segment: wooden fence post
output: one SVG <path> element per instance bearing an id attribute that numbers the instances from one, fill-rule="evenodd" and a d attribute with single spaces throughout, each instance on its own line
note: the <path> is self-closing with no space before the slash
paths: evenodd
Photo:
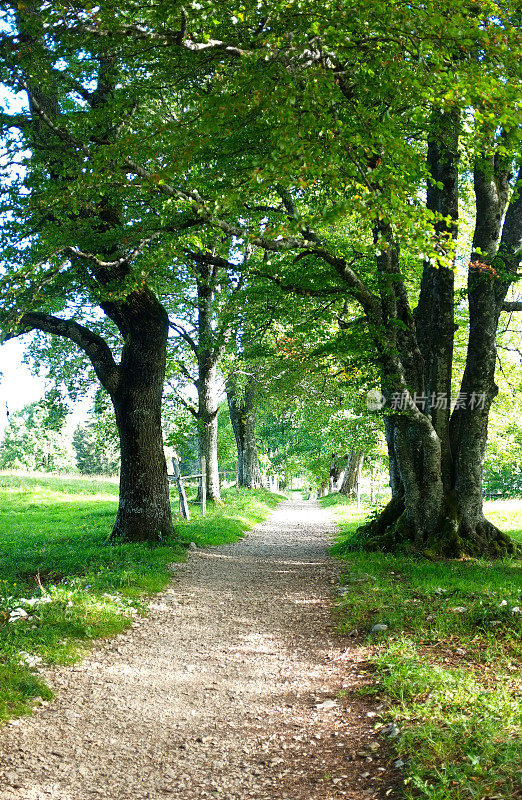
<path id="1" fill-rule="evenodd" d="M 201 456 L 201 473 L 200 484 L 201 488 L 200 493 L 200 502 L 201 516 L 204 516 L 206 513 L 206 493 L 207 487 L 206 464 L 206 460 L 205 456 Z"/>
<path id="2" fill-rule="evenodd" d="M 173 456 L 172 461 L 174 472 L 175 477 L 178 489 L 180 504 L 181 512 L 185 519 L 190 520 L 190 515 L 186 495 L 184 489 L 179 467 L 177 459 Z"/>
<path id="3" fill-rule="evenodd" d="M 363 466 L 364 456 L 360 459 L 357 476 L 357 509 L 360 509 L 361 495 L 362 472 Z"/>

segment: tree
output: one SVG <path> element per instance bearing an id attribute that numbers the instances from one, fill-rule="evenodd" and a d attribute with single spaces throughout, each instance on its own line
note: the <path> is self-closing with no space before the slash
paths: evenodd
<path id="1" fill-rule="evenodd" d="M 231 372 L 228 377 L 226 389 L 230 418 L 236 442 L 238 463 L 237 472 L 238 485 L 248 488 L 259 488 L 263 485 L 257 449 L 256 426 L 256 382 L 254 374 L 249 375 L 244 386 L 238 386 L 238 375 Z"/>
<path id="2" fill-rule="evenodd" d="M 182 402 L 196 420 L 198 433 L 200 456 L 205 456 L 207 469 L 207 499 L 220 503 L 220 488 L 218 454 L 219 365 L 233 337 L 238 317 L 238 302 L 242 286 L 240 266 L 233 264 L 214 250 L 206 249 L 202 240 L 198 238 L 199 249 L 186 250 L 184 262 L 177 265 L 183 278 L 178 282 L 186 288 L 171 299 L 169 306 L 172 330 L 180 338 L 182 347 L 177 347 L 171 358 L 173 378 L 170 382 L 178 401 Z M 182 391 L 176 388 L 174 377 L 176 374 L 196 388 L 197 404 L 187 400 Z"/>
<path id="3" fill-rule="evenodd" d="M 96 52 L 108 44 L 134 67 L 137 51 L 144 61 L 130 72 L 134 97 L 146 96 L 142 74 L 183 97 L 175 108 L 164 94 L 130 125 L 123 150 L 96 148 L 112 181 L 122 189 L 129 180 L 134 188 L 126 197 L 139 217 L 137 195 L 169 226 L 204 225 L 257 251 L 251 265 L 298 296 L 344 297 L 361 307 L 388 405 L 386 415 L 393 497 L 387 512 L 366 532 L 369 545 L 392 547 L 402 545 L 448 554 L 470 553 L 501 554 L 513 545 L 482 517 L 481 471 L 489 411 L 494 395 L 495 333 L 509 288 L 517 273 L 521 239 L 519 194 L 510 170 L 519 169 L 520 21 L 518 4 L 445 0 L 421 5 L 349 2 L 341 3 L 312 3 L 304 15 L 300 3 L 275 4 L 268 15 L 257 3 L 240 6 L 230 21 L 231 7 L 205 2 L 181 14 L 175 3 L 85 9 L 59 9 L 52 22 L 69 43 L 82 41 L 86 52 Z M 452 373 L 455 244 L 457 228 L 458 174 L 465 180 L 470 162 L 474 165 L 477 223 L 469 273 L 470 338 L 461 391 L 471 401 L 450 412 L 448 395 Z M 186 64 L 198 64 L 199 74 L 183 84 Z M 146 156 L 137 164 L 145 129 L 148 134 Z M 447 409 L 430 399 L 446 395 Z M 403 408 L 396 407 L 395 396 L 403 398 Z M 81 251 L 94 256 L 101 248 Z M 190 148 L 185 144 L 190 122 Z"/>
<path id="4" fill-rule="evenodd" d="M 365 454 L 363 450 L 351 450 L 348 456 L 345 470 L 339 492 L 344 495 L 349 496 L 356 493 L 360 474 L 363 466 Z"/>
<path id="5" fill-rule="evenodd" d="M 136 190 L 129 185 L 125 202 L 119 187 L 130 182 L 124 169 L 113 183 L 115 159 L 119 161 L 118 147 L 146 102 L 139 104 L 129 87 L 128 74 L 135 74 L 136 62 L 125 64 L 111 45 L 84 39 L 76 50 L 54 23 L 58 8 L 31 3 L 12 5 L 7 20 L 11 30 L 1 36 L 2 77 L 5 87 L 26 92 L 29 106 L 20 113 L 2 115 L 4 134 L 9 132 L 2 242 L 4 264 L 2 320 L 5 338 L 36 330 L 71 341 L 87 355 L 97 376 L 113 403 L 121 449 L 120 502 L 112 537 L 134 540 L 158 540 L 173 533 L 161 424 L 161 402 L 165 372 L 168 317 L 154 290 L 150 273 L 141 256 L 158 234 L 154 210 L 146 221 L 142 212 L 137 224 Z M 115 353 L 94 327 L 83 324 L 70 314 L 73 307 L 91 310 L 97 306 L 111 323 L 118 342 Z M 193 223 L 184 216 L 169 228 L 174 235 Z M 15 171 L 19 153 L 28 152 L 22 173 Z M 130 174 L 140 170 L 134 164 L 126 164 Z"/>
<path id="6" fill-rule="evenodd" d="M 93 410 L 88 421 L 77 426 L 73 435 L 72 442 L 76 455 L 77 467 L 82 474 L 91 474 L 114 475 L 119 472 L 120 462 L 118 434 L 110 406 L 110 400 L 102 389 L 96 393 Z"/>
<path id="7" fill-rule="evenodd" d="M 510 540 L 484 518 L 482 510 L 482 471 L 489 411 L 496 392 L 494 379 L 497 327 L 511 285 L 517 277 L 522 243 L 522 212 L 518 104 L 520 93 L 520 19 L 516 4 L 442 3 L 421 9 L 403 6 L 387 10 L 379 3 L 338 11 L 335 28 L 329 24 L 329 14 L 300 16 L 297 23 L 279 7 L 264 32 L 263 59 L 278 51 L 280 68 L 255 85 L 257 104 L 272 123 L 282 155 L 275 148 L 268 164 L 257 166 L 257 180 L 262 184 L 283 176 L 292 193 L 296 210 L 289 225 L 269 209 L 263 236 L 245 224 L 233 231 L 269 253 L 293 250 L 300 254 L 301 275 L 296 290 L 316 292 L 315 277 L 320 269 L 362 307 L 381 371 L 393 498 L 387 510 L 363 532 L 369 546 L 393 548 L 402 546 L 449 555 L 473 554 L 500 555 L 515 549 Z M 470 328 L 467 356 L 457 404 L 452 410 L 450 400 L 454 344 L 454 274 L 460 177 L 472 162 L 477 215 L 468 278 Z M 360 250 L 324 223 L 344 217 L 358 222 Z M 275 280 L 280 282 L 285 260 L 271 257 L 266 262 Z M 415 271 L 411 265 L 423 261 L 419 300 L 415 306 Z M 243 38 L 250 74 L 257 50 Z M 230 234 L 231 226 L 209 213 L 210 222 Z M 276 73 L 280 81 L 270 106 L 266 101 Z M 329 141 L 328 163 L 318 155 L 323 140 Z M 317 201 L 329 201 L 326 213 L 317 213 Z M 313 198 L 306 205 L 300 202 L 305 188 Z M 426 186 L 426 205 L 421 204 L 422 184 Z M 295 90 L 289 85 L 300 65 Z M 307 265 L 311 283 L 302 280 Z M 469 162 L 459 158 L 463 149 Z"/>

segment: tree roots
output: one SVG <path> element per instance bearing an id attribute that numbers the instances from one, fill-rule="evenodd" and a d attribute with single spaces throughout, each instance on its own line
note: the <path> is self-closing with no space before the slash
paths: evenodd
<path id="1" fill-rule="evenodd" d="M 357 530 L 352 545 L 353 549 L 422 555 L 431 559 L 472 557 L 477 558 L 502 558 L 520 553 L 520 547 L 508 536 L 482 516 L 473 524 L 457 512 L 456 506 L 453 498 L 448 499 L 432 532 L 427 533 L 417 528 L 406 512 L 403 498 L 398 497 L 391 500 L 384 509 Z"/>

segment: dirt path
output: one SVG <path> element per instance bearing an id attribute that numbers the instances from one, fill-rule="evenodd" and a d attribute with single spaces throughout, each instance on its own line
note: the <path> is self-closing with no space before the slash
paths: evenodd
<path id="1" fill-rule="evenodd" d="M 366 798 L 382 797 L 389 782 L 374 753 L 356 754 L 379 739 L 372 734 L 372 707 L 352 692 L 360 667 L 355 656 L 340 657 L 349 642 L 335 636 L 330 606 L 340 565 L 326 553 L 333 529 L 326 512 L 314 503 L 285 502 L 264 522 L 237 544 L 193 552 L 187 564 L 177 568 L 169 589 L 152 604 L 151 615 L 131 630 L 100 646 L 79 667 L 55 669 L 47 676 L 57 691 L 57 699 L 28 718 L 15 721 L 0 731 L 0 800 L 115 800 L 223 798 L 227 800 Z"/>

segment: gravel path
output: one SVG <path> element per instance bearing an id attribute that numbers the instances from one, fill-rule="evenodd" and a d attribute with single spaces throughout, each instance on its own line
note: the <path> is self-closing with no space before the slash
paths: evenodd
<path id="1" fill-rule="evenodd" d="M 362 666 L 334 632 L 331 602 L 340 567 L 326 552 L 334 529 L 325 511 L 312 502 L 283 502 L 270 518 L 236 544 L 192 552 L 187 564 L 177 567 L 170 587 L 152 603 L 150 616 L 124 634 L 98 646 L 80 666 L 50 670 L 46 675 L 58 696 L 30 717 L 12 722 L 0 731 L 0 800 L 144 800 L 195 800 L 213 798 L 229 800 L 374 798 L 386 789 L 385 772 L 375 755 L 379 746 L 372 730 L 372 706 L 352 692 Z"/>

